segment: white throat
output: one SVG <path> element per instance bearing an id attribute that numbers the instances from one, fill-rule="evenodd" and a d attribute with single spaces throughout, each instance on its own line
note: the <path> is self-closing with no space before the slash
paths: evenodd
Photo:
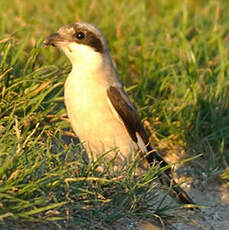
<path id="1" fill-rule="evenodd" d="M 85 71 L 94 71 L 98 69 L 102 64 L 103 66 L 103 60 L 104 58 L 102 54 L 93 50 L 94 49 L 86 45 L 74 43 L 70 43 L 68 44 L 61 47 L 61 48 L 69 59 L 71 61 L 73 69 L 77 68 L 77 71 L 81 71 L 79 70 L 81 69 Z"/>

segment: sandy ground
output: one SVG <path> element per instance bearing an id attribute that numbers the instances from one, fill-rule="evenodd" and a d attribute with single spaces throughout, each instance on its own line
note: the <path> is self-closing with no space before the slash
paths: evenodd
<path id="1" fill-rule="evenodd" d="M 196 211 L 184 210 L 173 212 L 173 216 L 175 213 L 175 217 L 162 225 L 159 221 L 155 220 L 134 220 L 130 221 L 123 225 L 127 228 L 116 228 L 114 229 L 143 230 L 159 230 L 163 229 L 170 230 L 229 230 L 229 183 L 221 181 L 218 177 L 207 178 L 205 174 L 199 175 L 195 175 L 195 168 L 189 169 L 189 175 L 191 170 L 193 170 L 193 176 L 191 177 L 184 176 L 179 178 L 178 182 L 185 181 L 186 182 L 182 184 L 182 188 L 188 192 L 188 193 L 197 204 L 201 206 L 201 211 Z"/>
<path id="2" fill-rule="evenodd" d="M 188 192 L 198 205 L 199 204 L 206 207 L 201 208 L 201 213 L 196 212 L 192 213 L 185 213 L 184 218 L 176 220 L 174 222 L 172 225 L 178 230 L 229 230 L 229 184 L 219 182 L 219 179 L 215 178 L 207 179 L 203 181 L 197 178 L 194 185 L 189 188 Z"/>

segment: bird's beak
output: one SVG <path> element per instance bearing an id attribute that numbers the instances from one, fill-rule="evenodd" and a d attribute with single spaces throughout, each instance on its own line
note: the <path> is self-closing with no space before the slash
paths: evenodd
<path id="1" fill-rule="evenodd" d="M 59 33 L 55 32 L 55 33 L 50 34 L 45 40 L 43 43 L 43 46 L 56 46 L 56 44 L 60 42 L 64 42 L 65 40 Z"/>

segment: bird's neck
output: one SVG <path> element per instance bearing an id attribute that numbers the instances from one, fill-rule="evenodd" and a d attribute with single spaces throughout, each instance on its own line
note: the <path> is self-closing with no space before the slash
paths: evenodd
<path id="1" fill-rule="evenodd" d="M 109 55 L 99 55 L 96 57 L 89 57 L 85 60 L 82 59 L 77 62 L 73 63 L 72 68 L 72 70 L 69 77 L 77 81 L 96 81 L 105 84 L 105 82 L 110 85 L 117 81 L 118 81 L 118 79 L 116 75 L 116 72 L 113 66 Z"/>
<path id="2" fill-rule="evenodd" d="M 83 57 L 76 60 L 77 61 L 72 62 L 72 71 L 74 72 L 91 73 L 91 74 L 98 71 L 98 70 L 102 68 L 104 62 L 104 58 L 100 55 L 88 55 L 87 57 Z"/>

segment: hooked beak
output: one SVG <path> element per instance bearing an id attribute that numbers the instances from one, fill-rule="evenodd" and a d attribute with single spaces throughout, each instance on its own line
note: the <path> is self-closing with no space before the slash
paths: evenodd
<path id="1" fill-rule="evenodd" d="M 61 36 L 59 33 L 55 32 L 55 33 L 50 34 L 45 40 L 43 43 L 43 46 L 52 46 L 56 47 L 58 42 L 66 42 L 66 40 L 62 37 Z"/>

